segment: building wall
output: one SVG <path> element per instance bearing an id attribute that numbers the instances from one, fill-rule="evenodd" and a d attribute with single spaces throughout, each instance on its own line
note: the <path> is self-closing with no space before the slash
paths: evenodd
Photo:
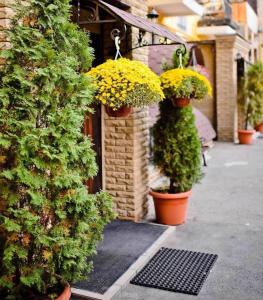
<path id="1" fill-rule="evenodd" d="M 237 36 L 233 35 L 234 36 L 221 36 L 216 38 L 216 74 L 217 82 L 216 86 L 217 94 L 217 129 L 218 139 L 222 141 L 237 141 L 237 130 L 241 125 L 243 116 L 241 114 L 238 108 L 237 97 L 237 66 L 236 62 L 237 52 L 247 59 L 250 47 L 248 42 Z"/>
<path id="2" fill-rule="evenodd" d="M 132 114 L 126 118 L 117 118 L 109 117 L 103 109 L 103 136 L 102 140 L 104 145 L 103 175 L 104 187 L 113 196 L 115 208 L 120 219 L 140 220 L 146 215 L 147 211 L 148 177 L 148 161 L 149 155 L 148 151 L 149 140 L 148 109 L 134 109 Z M 125 3 L 131 6 L 130 12 L 139 16 L 146 17 L 147 11 L 146 1 L 142 0 L 126 0 Z M 140 61 L 148 65 L 148 49 L 147 47 L 130 51 L 126 56 L 132 59 Z M 106 57 L 113 57 L 114 49 L 114 42 L 105 35 L 105 45 Z M 138 36 L 138 30 L 133 28 L 129 34 L 128 49 L 135 43 Z M 126 47 L 123 41 L 121 44 L 121 53 Z"/>
<path id="3" fill-rule="evenodd" d="M 257 3 L 258 20 L 259 22 L 259 32 L 258 37 L 259 41 L 259 54 L 258 58 L 263 62 L 263 2 L 262 0 L 258 0 Z"/>
<path id="4" fill-rule="evenodd" d="M 0 49 L 6 49 L 10 45 L 7 40 L 6 34 L 5 34 L 4 30 L 9 27 L 10 23 L 10 18 L 12 15 L 12 10 L 10 7 L 10 2 L 12 1 L 4 0 L 0 0 Z M 1 57 L 0 60 L 0 65 L 4 63 L 4 61 Z"/>
<path id="5" fill-rule="evenodd" d="M 207 45 L 206 43 L 198 45 L 198 49 L 199 47 L 201 49 L 204 60 L 205 66 L 209 75 L 209 80 L 211 84 L 214 95 L 211 97 L 207 97 L 202 101 L 194 101 L 193 103 L 194 107 L 195 107 L 203 113 L 209 120 L 215 129 L 216 129 L 217 124 L 216 111 L 216 89 L 215 74 L 216 70 L 215 61 L 215 45 L 212 43 L 207 42 Z"/>

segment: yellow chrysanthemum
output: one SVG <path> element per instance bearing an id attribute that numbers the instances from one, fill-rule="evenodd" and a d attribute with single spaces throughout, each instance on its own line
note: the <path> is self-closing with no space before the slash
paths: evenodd
<path id="1" fill-rule="evenodd" d="M 173 96 L 171 95 L 180 96 L 184 96 L 199 99 L 203 99 L 206 95 L 211 96 L 212 94 L 212 88 L 210 83 L 208 79 L 203 75 L 195 71 L 190 69 L 185 69 L 179 68 L 175 69 L 169 70 L 163 73 L 160 77 L 163 90 L 166 96 Z"/>
<path id="2" fill-rule="evenodd" d="M 142 63 L 137 61 L 133 61 L 123 58 L 116 60 L 110 60 L 90 70 L 87 74 L 95 79 L 97 86 L 96 100 L 108 105 L 114 109 L 117 109 L 124 105 L 141 107 L 147 105 L 158 102 L 165 98 L 161 86 L 161 82 L 158 76 Z"/>

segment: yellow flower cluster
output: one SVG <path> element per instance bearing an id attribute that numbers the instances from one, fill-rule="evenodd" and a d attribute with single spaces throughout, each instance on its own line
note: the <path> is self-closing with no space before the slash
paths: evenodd
<path id="1" fill-rule="evenodd" d="M 109 106 L 115 110 L 124 105 L 140 107 L 161 101 L 164 97 L 159 77 L 148 68 L 147 66 L 140 62 L 122 58 L 115 60 L 109 60 L 102 64 L 90 70 L 87 74 L 88 75 L 95 79 L 96 89 L 96 99 L 105 105 Z M 137 89 L 139 94 L 136 94 Z"/>
<path id="2" fill-rule="evenodd" d="M 208 79 L 203 75 L 193 70 L 189 69 L 178 68 L 176 69 L 169 70 L 165 72 L 160 76 L 162 87 L 166 95 L 166 91 L 171 95 L 174 91 L 174 95 L 179 94 L 182 96 L 187 96 L 194 95 L 193 97 L 199 98 L 199 99 L 207 95 L 212 96 L 212 88 L 210 83 Z"/>

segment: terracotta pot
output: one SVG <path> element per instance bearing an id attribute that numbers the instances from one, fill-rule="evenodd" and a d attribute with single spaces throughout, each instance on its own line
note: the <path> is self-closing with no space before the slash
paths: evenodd
<path id="1" fill-rule="evenodd" d="M 123 106 L 117 110 L 114 110 L 110 107 L 109 106 L 105 106 L 106 111 L 109 116 L 112 117 L 125 117 L 129 116 L 132 111 L 132 108 L 131 107 Z"/>
<path id="2" fill-rule="evenodd" d="M 156 218 L 157 222 L 162 224 L 169 225 L 179 225 L 184 223 L 186 219 L 186 215 L 188 203 L 188 199 L 191 195 L 191 191 L 180 193 L 173 194 L 163 193 L 156 192 L 151 190 L 149 194 L 153 197 L 155 208 L 156 214 Z"/>
<path id="3" fill-rule="evenodd" d="M 65 286 L 64 290 L 60 296 L 55 299 L 57 300 L 70 300 L 71 296 L 71 290 L 69 285 Z"/>
<path id="4" fill-rule="evenodd" d="M 255 130 L 261 133 L 263 133 L 263 122 L 255 126 Z"/>
<path id="5" fill-rule="evenodd" d="M 252 138 L 255 131 L 253 130 L 238 130 L 238 136 L 240 145 L 241 144 L 252 144 L 253 142 L 253 138 Z"/>
<path id="6" fill-rule="evenodd" d="M 172 99 L 173 105 L 177 107 L 182 108 L 189 105 L 190 101 L 190 98 L 179 98 L 173 97 Z"/>

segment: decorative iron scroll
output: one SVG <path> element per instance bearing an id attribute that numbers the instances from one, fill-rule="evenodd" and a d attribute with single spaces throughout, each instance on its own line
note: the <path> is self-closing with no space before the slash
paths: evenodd
<path id="1" fill-rule="evenodd" d="M 127 25 L 124 23 L 117 17 L 113 16 L 113 19 L 109 19 L 101 20 L 99 12 L 99 5 L 92 1 L 89 4 L 82 7 L 88 12 L 85 22 L 80 20 L 81 16 L 81 0 L 77 0 L 75 1 L 77 8 L 77 23 L 80 25 L 96 24 L 111 23 L 116 23 L 116 26 L 111 30 L 110 35 L 111 39 L 116 43 L 116 37 L 118 38 L 119 44 L 121 48 L 121 41 L 125 39 L 127 40 L 128 31 L 127 30 Z M 177 42 L 173 42 L 169 40 L 165 37 L 159 36 L 153 33 L 145 31 L 141 29 L 138 29 L 139 31 L 136 39 L 132 38 L 132 45 L 130 49 L 125 49 L 124 53 L 127 53 L 138 48 L 149 46 L 164 45 L 182 45 L 177 50 L 177 56 L 183 55 L 187 51 L 186 47 L 184 43 Z M 133 25 L 128 25 L 130 28 Z M 90 5 L 92 2 L 94 6 Z"/>

